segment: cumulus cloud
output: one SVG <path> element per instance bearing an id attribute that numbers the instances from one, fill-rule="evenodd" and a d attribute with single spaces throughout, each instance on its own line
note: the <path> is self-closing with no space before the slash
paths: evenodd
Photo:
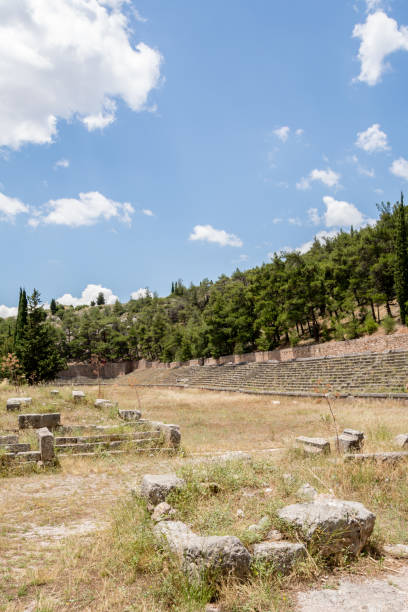
<path id="1" fill-rule="evenodd" d="M 329 187 L 334 187 L 338 185 L 341 175 L 335 172 L 330 168 L 325 169 L 327 170 L 321 170 L 315 169 L 311 171 L 308 177 L 303 177 L 296 185 L 297 189 L 301 190 L 305 190 L 310 189 L 311 183 L 315 181 L 319 181 Z"/>
<path id="2" fill-rule="evenodd" d="M 154 216 L 153 210 L 152 212 L 150 209 L 143 209 L 141 210 L 142 214 L 143 214 L 147 216 Z"/>
<path id="3" fill-rule="evenodd" d="M 61 168 L 67 168 L 70 166 L 70 162 L 68 159 L 64 158 L 59 160 L 54 164 L 54 169 Z"/>
<path id="4" fill-rule="evenodd" d="M 355 25 L 353 32 L 353 37 L 361 39 L 358 57 L 361 63 L 361 71 L 356 80 L 364 82 L 371 86 L 375 85 L 380 81 L 383 74 L 389 67 L 389 64 L 385 61 L 388 56 L 393 53 L 400 50 L 408 51 L 408 28 L 404 26 L 399 27 L 397 21 L 389 17 L 382 9 L 368 15 L 365 23 Z"/>
<path id="5" fill-rule="evenodd" d="M 387 134 L 381 130 L 379 124 L 374 124 L 366 130 L 357 134 L 356 146 L 360 148 L 369 153 L 389 150 L 388 139 Z"/>
<path id="6" fill-rule="evenodd" d="M 98 295 L 102 292 L 105 299 L 105 303 L 109 305 L 114 304 L 118 300 L 118 296 L 114 295 L 111 289 L 106 288 L 101 285 L 89 284 L 82 292 L 81 297 L 77 298 L 68 293 L 65 294 L 56 300 L 60 305 L 69 306 L 89 305 L 92 301 L 96 302 Z"/>
<path id="7" fill-rule="evenodd" d="M 153 295 L 151 291 L 146 288 L 139 288 L 138 290 L 131 293 L 131 299 L 136 300 L 147 297 L 149 294 L 152 298 Z"/>
<path id="8" fill-rule="evenodd" d="M 408 160 L 407 160 L 402 157 L 398 159 L 393 161 L 393 162 L 390 168 L 391 173 L 398 177 L 405 179 L 403 180 L 408 180 Z"/>
<path id="9" fill-rule="evenodd" d="M 0 305 L 0 318 L 16 317 L 18 311 L 17 307 L 8 307 L 4 305 Z"/>
<path id="10" fill-rule="evenodd" d="M 308 216 L 311 223 L 315 225 L 319 225 L 321 221 L 321 219 L 317 208 L 311 208 L 306 212 L 308 212 Z"/>
<path id="11" fill-rule="evenodd" d="M 297 217 L 289 217 L 288 220 L 289 224 L 299 226 L 303 225 L 302 224 L 302 220 Z"/>
<path id="12" fill-rule="evenodd" d="M 349 226 L 360 227 L 365 223 L 364 215 L 358 210 L 354 204 L 343 201 L 339 201 L 330 196 L 323 197 L 323 201 L 326 206 L 326 211 L 324 214 L 324 220 L 326 227 L 351 227 Z"/>
<path id="13" fill-rule="evenodd" d="M 134 209 L 130 203 L 120 203 L 110 199 L 98 192 L 79 193 L 78 198 L 63 198 L 55 200 L 51 200 L 47 203 L 30 219 L 29 224 L 34 227 L 41 223 L 44 224 L 65 225 L 70 227 L 91 226 L 102 220 L 108 220 L 115 218 L 127 224 L 131 224 L 131 216 L 134 212 Z"/>
<path id="14" fill-rule="evenodd" d="M 304 130 L 302 128 L 298 128 L 300 129 L 297 129 L 295 133 L 297 137 L 298 136 L 299 137 L 303 135 L 304 134 Z"/>
<path id="15" fill-rule="evenodd" d="M 283 126 L 273 131 L 273 133 L 281 140 L 281 141 L 285 143 L 288 139 L 290 131 L 290 127 L 288 126 Z"/>
<path id="16" fill-rule="evenodd" d="M 316 234 L 313 240 L 308 241 L 302 245 L 297 249 L 301 254 L 308 252 L 312 247 L 315 239 L 322 243 L 327 239 L 334 238 L 339 232 L 335 230 L 330 231 L 322 230 Z"/>
<path id="17" fill-rule="evenodd" d="M 382 5 L 382 0 L 366 0 L 367 10 L 370 11 L 374 11 L 381 7 Z"/>
<path id="18" fill-rule="evenodd" d="M 19 200 L 19 199 L 7 196 L 0 192 L 0 221 L 14 222 L 17 215 L 29 212 L 29 207 Z"/>
<path id="19" fill-rule="evenodd" d="M 0 145 L 17 149 L 25 143 L 49 143 L 56 137 L 58 120 L 80 119 L 89 130 L 104 128 L 115 119 L 116 101 L 122 99 L 132 111 L 141 111 L 147 108 L 149 93 L 160 83 L 161 54 L 141 41 L 134 47 L 129 38 L 131 32 L 120 0 L 60 0 L 53 2 L 46 0 L 13 0 L 13 2 L 0 2 L 0 80 L 2 93 L 0 105 Z"/>
<path id="20" fill-rule="evenodd" d="M 196 225 L 189 237 L 189 240 L 196 241 L 202 241 L 219 244 L 221 246 L 243 247 L 243 241 L 235 235 L 228 233 L 224 230 L 218 230 L 209 225 Z"/>

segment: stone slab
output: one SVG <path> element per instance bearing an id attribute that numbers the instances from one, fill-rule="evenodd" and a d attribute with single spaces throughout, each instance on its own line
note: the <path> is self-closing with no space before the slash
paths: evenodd
<path id="1" fill-rule="evenodd" d="M 126 421 L 137 421 L 141 419 L 141 412 L 137 410 L 126 410 L 120 409 L 122 410 L 118 410 L 119 419 L 120 418 Z"/>
<path id="2" fill-rule="evenodd" d="M 99 398 L 95 400 L 94 405 L 95 407 L 100 408 L 112 408 L 116 407 L 117 403 L 106 399 L 100 398 Z"/>
<path id="3" fill-rule="evenodd" d="M 296 442 L 302 445 L 303 449 L 307 452 L 329 454 L 330 452 L 330 445 L 329 441 L 323 438 L 313 438 L 302 436 L 296 437 Z"/>
<path id="4" fill-rule="evenodd" d="M 41 414 L 25 414 L 19 415 L 18 419 L 19 429 L 25 429 L 30 428 L 39 429 L 43 427 L 46 427 L 50 429 L 54 429 L 60 427 L 60 421 L 61 417 L 60 413 L 45 413 Z"/>
<path id="5" fill-rule="evenodd" d="M 30 397 L 19 397 L 15 398 L 8 398 L 7 402 L 6 407 L 8 411 L 12 411 L 20 409 L 22 405 L 28 405 L 32 402 L 32 398 Z"/>
<path id="6" fill-rule="evenodd" d="M 254 545 L 253 554 L 253 559 L 255 562 L 259 562 L 270 565 L 278 572 L 284 574 L 288 573 L 297 561 L 306 557 L 306 549 L 304 545 L 285 541 L 265 541 Z"/>
<path id="7" fill-rule="evenodd" d="M 51 463 L 55 460 L 54 443 L 54 437 L 48 428 L 44 427 L 37 431 L 39 442 L 39 447 L 41 455 L 41 459 L 44 464 Z"/>
<path id="8" fill-rule="evenodd" d="M 3 436 L 0 436 L 0 446 L 2 446 L 10 444 L 17 444 L 18 442 L 18 435 L 7 435 Z"/>
<path id="9" fill-rule="evenodd" d="M 344 457 L 344 461 L 370 461 L 387 462 L 394 463 L 408 458 L 408 451 L 394 452 L 369 453 L 349 454 Z"/>
<path id="10" fill-rule="evenodd" d="M 146 498 L 151 504 L 156 505 L 165 501 L 167 496 L 173 491 L 184 487 L 186 484 L 184 480 L 178 477 L 173 473 L 166 474 L 147 474 L 143 476 L 140 492 L 141 496 Z"/>

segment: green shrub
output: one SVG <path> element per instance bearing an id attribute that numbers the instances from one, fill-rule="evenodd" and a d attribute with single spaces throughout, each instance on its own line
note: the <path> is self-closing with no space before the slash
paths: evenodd
<path id="1" fill-rule="evenodd" d="M 358 338 L 361 334 L 361 329 L 359 324 L 357 320 L 352 320 L 347 324 L 346 329 L 346 337 L 349 341 L 350 340 Z"/>
<path id="2" fill-rule="evenodd" d="M 337 323 L 335 327 L 334 334 L 334 338 L 339 341 L 341 341 L 345 339 L 346 331 L 342 324 L 341 323 Z"/>
<path id="3" fill-rule="evenodd" d="M 293 347 L 297 346 L 300 340 L 299 336 L 296 334 L 291 334 L 289 338 L 291 347 Z"/>
<path id="4" fill-rule="evenodd" d="M 365 333 L 370 335 L 376 332 L 377 331 L 379 326 L 372 316 L 367 316 L 364 323 L 363 328 Z"/>
<path id="5" fill-rule="evenodd" d="M 382 326 L 384 330 L 387 335 L 393 333 L 395 329 L 396 323 L 396 321 L 390 316 L 386 316 L 381 323 Z"/>

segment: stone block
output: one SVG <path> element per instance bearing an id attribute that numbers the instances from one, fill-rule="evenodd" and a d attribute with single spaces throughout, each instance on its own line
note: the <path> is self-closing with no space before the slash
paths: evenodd
<path id="1" fill-rule="evenodd" d="M 289 505 L 278 511 L 278 517 L 297 530 L 300 536 L 307 542 L 317 546 L 321 553 L 326 556 L 342 552 L 348 552 L 355 555 L 361 552 L 373 530 L 375 519 L 375 515 L 358 502 L 345 501 L 337 499 L 317 500 L 319 501 Z"/>
<path id="2" fill-rule="evenodd" d="M 72 397 L 74 401 L 75 402 L 79 402 L 85 399 L 85 393 L 82 391 L 78 390 L 74 390 L 73 392 L 72 390 Z"/>
<path id="3" fill-rule="evenodd" d="M 354 436 L 358 438 L 360 442 L 364 442 L 363 441 L 365 437 L 363 432 L 356 430 L 348 428 L 347 428 L 343 430 L 343 434 L 346 435 Z"/>
<path id="4" fill-rule="evenodd" d="M 167 502 L 162 502 L 156 506 L 153 512 L 152 517 L 153 522 L 159 522 L 163 520 L 171 520 L 169 519 L 175 516 L 176 510 L 170 506 Z"/>
<path id="5" fill-rule="evenodd" d="M 186 484 L 184 480 L 179 478 L 173 473 L 169 473 L 167 474 L 160 474 L 156 475 L 148 474 L 144 475 L 142 480 L 140 493 L 142 497 L 145 497 L 151 504 L 156 505 L 166 500 L 166 498 L 172 491 L 183 488 Z"/>
<path id="6" fill-rule="evenodd" d="M 356 436 L 343 433 L 338 438 L 340 452 L 341 451 L 345 453 L 349 453 L 355 451 L 359 451 L 361 448 L 361 440 Z"/>
<path id="7" fill-rule="evenodd" d="M 21 461 L 25 461 L 36 462 L 41 461 L 41 455 L 40 451 L 30 451 L 26 452 L 22 452 L 18 453 L 15 455 L 16 459 L 20 460 Z"/>
<path id="8" fill-rule="evenodd" d="M 120 409 L 122 410 L 118 410 L 119 419 L 120 418 L 126 421 L 136 421 L 140 420 L 141 416 L 142 416 L 140 411 L 136 410 L 124 410 Z"/>
<path id="9" fill-rule="evenodd" d="M 307 501 L 312 501 L 316 498 L 318 494 L 317 490 L 308 483 L 306 483 L 300 487 L 297 491 L 296 494 L 298 498 Z"/>
<path id="10" fill-rule="evenodd" d="M 395 445 L 401 447 L 401 448 L 408 447 L 408 434 L 400 434 L 395 437 L 393 442 L 394 442 Z"/>
<path id="11" fill-rule="evenodd" d="M 30 428 L 39 429 L 45 427 L 52 429 L 58 428 L 60 425 L 60 413 L 45 413 L 43 414 L 25 414 L 19 415 L 18 421 L 19 429 L 23 429 Z"/>
<path id="12" fill-rule="evenodd" d="M 6 407 L 8 411 L 11 411 L 18 410 L 24 405 L 28 405 L 32 402 L 32 398 L 30 397 L 20 397 L 16 398 L 9 398 L 7 401 Z"/>
<path id="13" fill-rule="evenodd" d="M 254 545 L 253 556 L 253 561 L 271 565 L 274 570 L 282 574 L 288 574 L 296 562 L 306 557 L 306 550 L 304 545 L 285 541 L 265 541 Z"/>
<path id="14" fill-rule="evenodd" d="M 13 444 L 9 444 L 4 447 L 7 452 L 15 453 L 22 452 L 27 452 L 31 450 L 31 448 L 30 444 L 26 443 L 15 443 Z"/>
<path id="15" fill-rule="evenodd" d="M 98 398 L 100 399 L 96 399 L 94 403 L 94 406 L 98 408 L 112 408 L 116 407 L 117 404 L 116 403 L 106 399 Z"/>
<path id="16" fill-rule="evenodd" d="M 307 453 L 314 454 L 329 454 L 331 449 L 329 441 L 323 438 L 312 438 L 301 436 L 296 438 L 296 442 L 302 445 L 302 449 Z"/>
<path id="17" fill-rule="evenodd" d="M 395 558 L 408 559 L 408 545 L 402 544 L 398 544 L 394 545 L 386 545 L 382 548 L 384 548 L 384 552 L 388 555 Z"/>
<path id="18" fill-rule="evenodd" d="M 50 394 L 54 396 L 59 395 L 60 391 L 56 389 L 54 389 L 50 391 Z"/>
<path id="19" fill-rule="evenodd" d="M 10 444 L 17 444 L 18 442 L 18 435 L 3 435 L 5 436 L 0 436 L 0 446 L 2 446 Z"/>
<path id="20" fill-rule="evenodd" d="M 41 455 L 41 459 L 45 465 L 53 462 L 55 458 L 54 447 L 54 437 L 47 427 L 43 427 L 38 430 L 39 446 L 40 451 Z"/>
<path id="21" fill-rule="evenodd" d="M 197 577 L 202 575 L 203 571 L 214 572 L 217 576 L 221 575 L 228 576 L 233 575 L 243 579 L 249 574 L 251 559 L 251 555 L 239 539 L 233 536 L 214 536 L 202 537 L 194 534 L 188 526 L 179 521 L 161 521 L 154 528 L 155 535 L 165 537 L 170 548 L 179 558 L 182 568 L 188 576 Z"/>
<path id="22" fill-rule="evenodd" d="M 349 454 L 344 457 L 344 461 L 374 461 L 393 464 L 398 462 L 402 460 L 408 459 L 408 451 L 402 451 L 398 452 L 391 452 L 369 453 Z"/>

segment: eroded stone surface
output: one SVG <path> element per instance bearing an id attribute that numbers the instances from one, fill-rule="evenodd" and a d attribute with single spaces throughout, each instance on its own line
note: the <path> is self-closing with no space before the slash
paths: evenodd
<path id="1" fill-rule="evenodd" d="M 303 485 L 297 490 L 296 495 L 298 498 L 306 501 L 310 501 L 314 500 L 317 496 L 318 494 L 317 490 L 308 483 L 306 483 Z"/>
<path id="2" fill-rule="evenodd" d="M 116 406 L 116 402 L 113 402 L 109 400 L 101 398 L 99 398 L 95 400 L 94 405 L 95 407 L 100 408 L 113 408 Z"/>
<path id="3" fill-rule="evenodd" d="M 159 474 L 155 475 L 149 474 L 144 475 L 142 481 L 140 491 L 141 496 L 145 497 L 151 504 L 156 505 L 166 500 L 166 497 L 174 490 L 179 489 L 185 486 L 185 481 L 172 473 L 167 474 Z"/>
<path id="4" fill-rule="evenodd" d="M 176 515 L 176 510 L 166 502 L 162 502 L 157 505 L 154 509 L 152 516 L 152 521 L 158 522 L 164 520 L 168 520 Z"/>
<path id="5" fill-rule="evenodd" d="M 122 410 L 122 409 L 117 411 L 120 418 L 126 421 L 139 421 L 142 415 L 140 411 L 136 410 Z"/>
<path id="6" fill-rule="evenodd" d="M 233 536 L 214 536 L 202 537 L 194 534 L 188 526 L 179 521 L 159 522 L 154 529 L 157 536 L 165 536 L 169 546 L 179 557 L 183 570 L 191 575 L 198 575 L 206 570 L 220 572 L 224 575 L 233 575 L 243 578 L 248 574 L 252 556 L 239 539 Z"/>
<path id="7" fill-rule="evenodd" d="M 54 446 L 54 437 L 48 428 L 44 427 L 38 430 L 39 447 L 41 455 L 41 459 L 44 464 L 52 463 L 55 459 Z"/>
<path id="8" fill-rule="evenodd" d="M 397 435 L 394 439 L 394 444 L 397 446 L 402 447 L 400 448 L 408 447 L 408 434 L 399 434 L 401 435 Z"/>
<path id="9" fill-rule="evenodd" d="M 45 413 L 43 414 L 25 414 L 19 415 L 18 419 L 19 429 L 23 429 L 30 428 L 39 429 L 45 427 L 50 429 L 54 429 L 60 426 L 60 420 L 61 416 L 60 413 Z"/>
<path id="10" fill-rule="evenodd" d="M 72 390 L 72 397 L 74 400 L 75 401 L 80 401 L 84 399 L 85 397 L 85 393 L 82 391 L 78 390 L 74 390 L 73 392 Z"/>
<path id="11" fill-rule="evenodd" d="M 12 444 L 17 444 L 18 442 L 18 435 L 3 435 L 5 436 L 0 436 L 0 446 Z"/>
<path id="12" fill-rule="evenodd" d="M 385 545 L 384 548 L 384 552 L 388 555 L 395 558 L 401 558 L 408 559 L 408 545 L 401 544 L 398 544 L 394 545 Z"/>
<path id="13" fill-rule="evenodd" d="M 33 398 L 29 397 L 19 397 L 17 398 L 9 398 L 7 401 L 6 407 L 8 411 L 18 410 L 22 406 L 31 404 Z"/>
<path id="14" fill-rule="evenodd" d="M 275 570 L 281 573 L 288 573 L 296 562 L 306 556 L 306 550 L 303 544 L 281 541 L 266 541 L 254 545 L 253 554 L 253 561 L 265 563 L 272 565 Z"/>
<path id="15" fill-rule="evenodd" d="M 297 529 L 305 541 L 315 543 L 323 554 L 332 554 L 343 551 L 347 551 L 353 554 L 358 554 L 365 545 L 372 532 L 375 521 L 375 515 L 358 502 L 345 501 L 337 499 L 320 499 L 316 502 L 288 505 L 278 512 L 279 517 Z"/>
<path id="16" fill-rule="evenodd" d="M 302 436 L 296 438 L 296 443 L 301 445 L 303 450 L 307 453 L 320 454 L 330 454 L 330 445 L 329 441 L 323 438 L 313 438 Z"/>

